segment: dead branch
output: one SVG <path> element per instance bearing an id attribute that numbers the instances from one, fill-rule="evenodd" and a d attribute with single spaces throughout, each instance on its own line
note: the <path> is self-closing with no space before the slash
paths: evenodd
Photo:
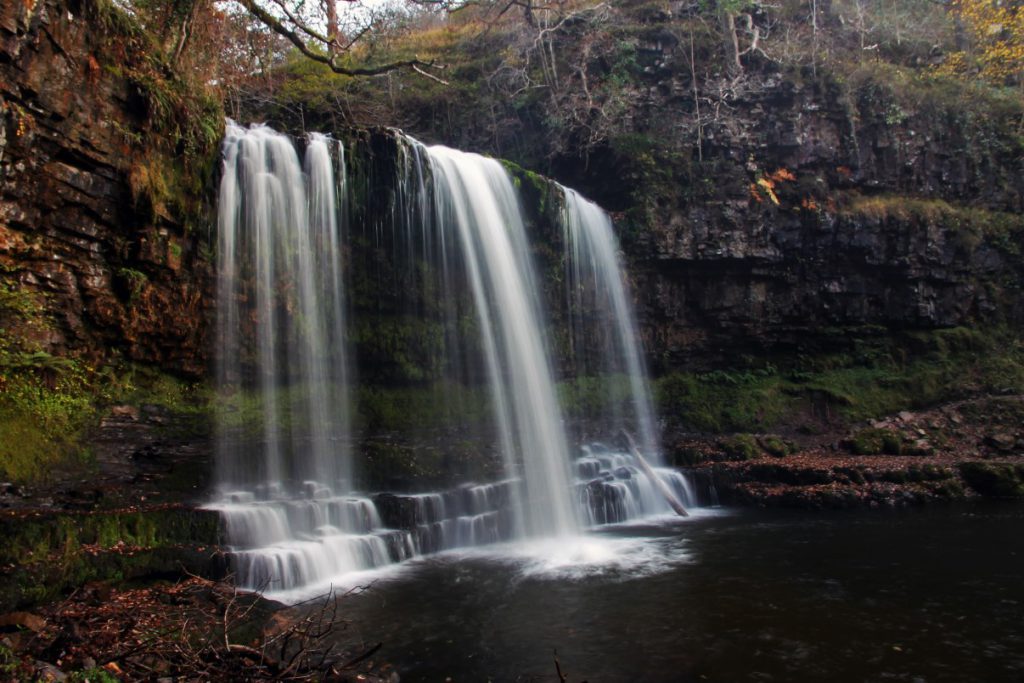
<path id="1" fill-rule="evenodd" d="M 283 3 L 278 0 L 274 0 L 277 5 L 283 8 L 290 23 L 296 26 L 298 30 L 294 30 L 264 9 L 254 0 L 237 0 L 246 10 L 267 27 L 293 44 L 305 57 L 329 67 L 333 72 L 351 77 L 380 75 L 407 68 L 421 75 L 428 76 L 426 69 L 442 70 L 447 67 L 433 61 L 424 61 L 417 57 L 407 60 L 400 60 L 372 67 L 347 67 L 338 62 L 339 54 L 329 51 L 325 54 L 317 51 L 302 37 L 301 33 L 327 46 L 331 44 L 329 38 L 308 27 L 284 7 Z M 449 84 L 438 76 L 428 75 L 434 80 L 445 85 Z"/>

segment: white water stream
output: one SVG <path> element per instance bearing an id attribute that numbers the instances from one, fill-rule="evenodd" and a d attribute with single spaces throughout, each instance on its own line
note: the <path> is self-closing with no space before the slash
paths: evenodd
<path id="1" fill-rule="evenodd" d="M 466 333 L 454 317 L 444 323 L 446 352 L 458 355 L 464 346 L 479 349 L 506 481 L 483 485 L 466 485 L 442 493 L 368 496 L 354 493 L 349 349 L 345 258 L 349 194 L 344 147 L 324 136 L 312 134 L 300 147 L 290 138 L 263 127 L 227 126 L 218 218 L 218 380 L 221 398 L 217 507 L 222 513 L 234 571 L 241 586 L 277 593 L 330 584 L 341 577 L 427 553 L 518 539 L 574 539 L 587 527 L 670 512 L 655 488 L 628 455 L 593 446 L 574 458 L 556 388 L 555 361 L 538 277 L 515 183 L 498 161 L 400 137 L 393 202 L 387 215 L 373 217 L 371 229 L 379 242 L 388 229 L 410 262 L 419 257 L 439 274 L 442 298 L 466 289 L 476 323 Z M 604 211 L 564 188 L 565 280 L 573 348 L 582 348 L 593 335 L 607 339 L 594 372 L 628 376 L 630 413 L 618 421 L 638 431 L 643 449 L 657 463 L 659 452 L 651 399 L 611 223 Z M 657 473 L 686 505 L 695 502 L 686 478 L 662 467 Z M 256 414 L 259 434 L 238 435 Z M 602 311 L 600 316 L 571 317 L 577 310 Z"/>

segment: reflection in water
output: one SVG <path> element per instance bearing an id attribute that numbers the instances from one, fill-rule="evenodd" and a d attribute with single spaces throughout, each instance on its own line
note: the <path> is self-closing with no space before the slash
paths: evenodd
<path id="1" fill-rule="evenodd" d="M 746 512 L 645 526 L 619 527 L 599 536 L 586 561 L 560 569 L 557 556 L 540 547 L 503 554 L 500 549 L 438 556 L 416 562 L 347 603 L 346 615 L 354 624 L 347 634 L 385 642 L 381 655 L 395 663 L 406 681 L 488 681 L 555 680 L 554 649 L 571 681 L 613 681 L 1024 681 L 1024 509 L 988 507 L 817 515 Z"/>

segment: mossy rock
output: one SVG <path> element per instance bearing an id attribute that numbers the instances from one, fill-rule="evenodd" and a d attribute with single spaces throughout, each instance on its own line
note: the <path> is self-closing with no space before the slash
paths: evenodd
<path id="1" fill-rule="evenodd" d="M 756 439 L 763 451 L 775 457 L 781 458 L 796 452 L 796 446 L 791 442 L 774 435 L 770 435 Z"/>
<path id="2" fill-rule="evenodd" d="M 362 444 L 359 463 L 360 471 L 360 485 L 366 490 L 385 490 L 418 491 L 453 485 L 467 481 L 488 481 L 504 476 L 503 462 L 484 443 L 471 440 L 458 440 L 435 447 L 416 446 L 402 442 L 383 440 L 367 440 Z"/>
<path id="3" fill-rule="evenodd" d="M 674 467 L 693 467 L 707 462 L 709 459 L 707 454 L 699 449 L 691 446 L 678 446 L 670 451 L 669 456 L 669 464 Z"/>
<path id="4" fill-rule="evenodd" d="M 854 434 L 845 444 L 854 455 L 900 455 L 902 451 L 902 440 L 900 434 L 894 430 L 882 428 L 872 428 L 862 430 Z"/>
<path id="5" fill-rule="evenodd" d="M 1000 463 L 989 463 L 973 461 L 959 463 L 960 474 L 969 486 L 982 496 L 1000 498 L 1024 498 L 1024 464 Z"/>
<path id="6" fill-rule="evenodd" d="M 762 450 L 754 436 L 749 434 L 739 434 L 719 441 L 718 444 L 719 448 L 728 456 L 732 459 L 744 461 L 756 459 L 761 456 Z"/>
<path id="7" fill-rule="evenodd" d="M 193 573 L 206 573 L 216 552 L 219 530 L 219 514 L 213 511 L 171 507 L 148 510 L 84 513 L 56 512 L 27 516 L 10 514 L 0 517 L 0 534 L 5 540 L 0 552 L 0 612 L 57 598 L 65 591 L 94 580 L 120 580 L 157 574 L 179 574 L 184 567 Z"/>

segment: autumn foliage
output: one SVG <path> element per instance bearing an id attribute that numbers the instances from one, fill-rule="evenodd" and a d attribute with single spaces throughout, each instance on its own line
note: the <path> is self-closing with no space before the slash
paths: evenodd
<path id="1" fill-rule="evenodd" d="M 953 52 L 939 70 L 949 74 L 976 75 L 993 84 L 1020 84 L 1024 75 L 1024 5 L 1006 0 L 954 0 L 953 7 L 955 16 L 969 43 L 966 49 Z"/>

